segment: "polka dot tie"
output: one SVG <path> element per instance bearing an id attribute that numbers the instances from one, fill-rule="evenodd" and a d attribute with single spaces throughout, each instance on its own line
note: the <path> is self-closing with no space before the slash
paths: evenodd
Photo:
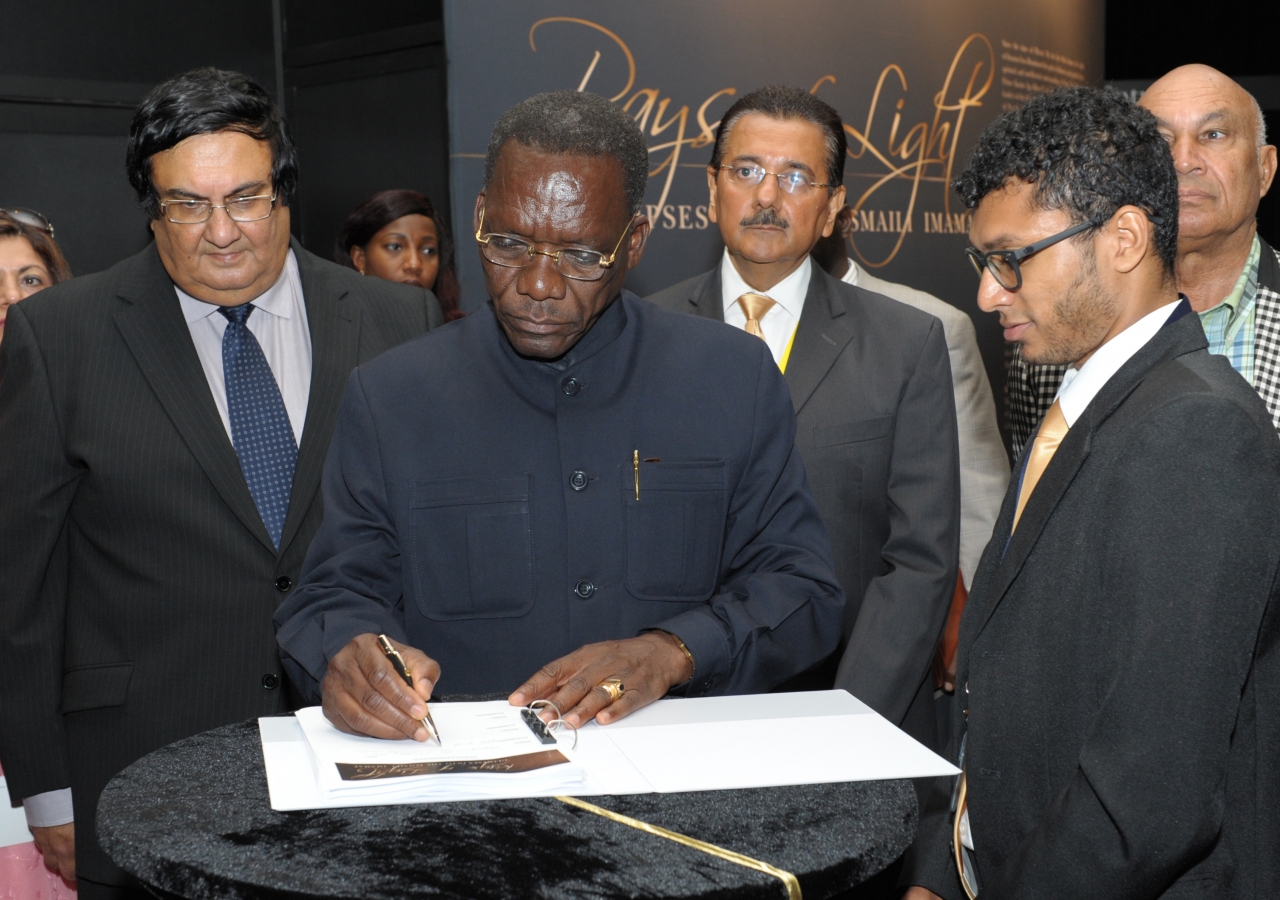
<path id="1" fill-rule="evenodd" d="M 233 445 L 249 489 L 262 520 L 278 550 L 288 508 L 297 455 L 297 446 L 281 393 L 257 339 L 247 328 L 246 321 L 255 308 L 251 303 L 236 307 L 219 309 L 229 322 L 223 336 L 222 349 L 224 379 Z"/>

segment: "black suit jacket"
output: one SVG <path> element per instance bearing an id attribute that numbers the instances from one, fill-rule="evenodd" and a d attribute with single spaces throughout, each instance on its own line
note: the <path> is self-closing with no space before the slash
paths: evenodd
<path id="1" fill-rule="evenodd" d="M 155 748 L 212 727 L 286 709 L 287 700 L 270 617 L 295 579 L 321 517 L 318 483 L 344 385 L 354 366 L 442 321 L 437 301 L 425 291 L 372 279 L 322 260 L 295 246 L 312 340 L 313 361 L 309 402 L 281 546 L 278 554 L 258 514 L 204 375 L 174 288 L 153 246 L 105 272 L 57 285 L 10 308 L 0 357 L 0 641 L 0 751 L 13 800 L 72 786 L 77 826 L 79 873 L 92 880 L 113 882 L 118 874 L 94 840 L 94 813 L 101 788 L 121 768 Z"/>
<path id="2" fill-rule="evenodd" d="M 959 481 L 957 429 L 949 359 L 941 321 L 918 310 L 835 279 L 815 265 L 785 375 L 798 421 L 796 440 L 818 508 L 830 532 L 837 576 L 847 598 L 836 687 L 846 689 L 896 724 L 903 724 L 914 705 L 907 730 L 929 744 L 937 743 L 926 678 L 956 584 L 959 531 Z M 659 306 L 724 321 L 719 266 L 711 271 L 648 298 Z"/>
<path id="3" fill-rule="evenodd" d="M 1011 487 L 972 586 L 960 628 L 954 747 L 965 729 L 970 812 L 983 898 L 1271 898 L 1280 893 L 1280 619 L 1276 580 L 1280 565 L 1280 446 L 1261 399 L 1222 357 L 1211 357 L 1197 315 L 1187 314 L 1167 325 L 1111 378 L 1072 427 L 1040 479 L 1010 540 L 1018 477 Z M 963 898 L 950 853 L 950 817 L 945 799 L 923 820 L 909 881 L 956 900 Z"/>

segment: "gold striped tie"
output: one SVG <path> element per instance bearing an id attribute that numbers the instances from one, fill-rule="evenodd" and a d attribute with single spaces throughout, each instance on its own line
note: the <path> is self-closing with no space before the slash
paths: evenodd
<path id="1" fill-rule="evenodd" d="M 746 316 L 746 322 L 745 331 L 764 340 L 764 336 L 759 322 L 767 312 L 775 305 L 775 301 L 767 296 L 761 294 L 748 292 L 740 296 L 737 301 Z"/>
<path id="2" fill-rule="evenodd" d="M 1055 400 L 1040 426 L 1028 459 L 1019 492 L 1012 531 L 1015 530 L 1025 507 L 1040 478 L 1062 441 L 1070 429 L 1062 412 L 1059 401 Z"/>

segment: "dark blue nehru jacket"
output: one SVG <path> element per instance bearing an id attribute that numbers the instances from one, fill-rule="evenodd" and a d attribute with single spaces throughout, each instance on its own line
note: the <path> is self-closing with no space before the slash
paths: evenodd
<path id="1" fill-rule="evenodd" d="M 498 325 L 492 307 L 396 348 L 352 372 L 341 408 L 323 479 L 324 521 L 307 557 L 299 586 L 275 615 L 285 666 L 304 693 L 315 700 L 329 660 L 361 633 L 385 633 L 420 649 L 441 663 L 440 693 L 511 691 L 550 661 L 590 642 L 630 637 L 656 627 L 680 636 L 696 659 L 692 695 L 765 691 L 833 653 L 840 635 L 844 598 L 834 575 L 829 543 L 794 446 L 795 421 L 790 394 L 763 341 L 733 328 L 664 311 L 625 291 L 566 357 L 551 363 L 517 356 Z M 640 500 L 635 495 L 634 451 L 640 456 Z"/>

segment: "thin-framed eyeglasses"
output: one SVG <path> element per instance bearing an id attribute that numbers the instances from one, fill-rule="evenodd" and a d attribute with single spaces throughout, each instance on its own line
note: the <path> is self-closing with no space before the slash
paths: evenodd
<path id="1" fill-rule="evenodd" d="M 273 211 L 277 193 L 234 198 L 221 205 L 215 205 L 206 200 L 174 199 L 163 200 L 158 204 L 168 221 L 178 224 L 202 224 L 210 219 L 214 210 L 219 209 L 225 210 L 229 218 L 236 222 L 248 222 L 261 220 L 270 217 Z"/>
<path id="2" fill-rule="evenodd" d="M 10 209 L 0 209 L 0 212 L 4 212 L 20 223 L 36 228 L 45 232 L 52 238 L 54 237 L 54 226 L 47 217 L 36 211 L 25 208 L 12 208 Z"/>
<path id="3" fill-rule="evenodd" d="M 739 163 L 735 165 L 721 165 L 718 169 L 729 170 L 726 179 L 736 186 L 749 187 L 759 185 L 766 176 L 774 175 L 780 189 L 791 195 L 804 195 L 814 188 L 833 188 L 833 184 L 813 182 L 807 174 L 799 170 L 791 170 L 781 173 L 768 172 L 761 166 L 751 163 Z"/>
<path id="4" fill-rule="evenodd" d="M 997 283 L 1007 291 L 1015 292 L 1022 286 L 1021 263 L 1031 256 L 1061 241 L 1092 228 L 1098 227 L 1103 223 L 1099 221 L 1088 221 L 1021 248 L 1012 250 L 995 250 L 984 253 L 970 246 L 964 249 L 980 278 L 984 269 L 990 271 Z M 1148 221 L 1161 226 L 1165 220 L 1160 216 L 1147 214 Z"/>
<path id="5" fill-rule="evenodd" d="M 490 262 L 503 267 L 520 268 L 528 265 L 539 255 L 550 257 L 554 262 L 559 273 L 567 278 L 583 281 L 594 281 L 602 278 L 606 270 L 613 266 L 621 246 L 635 223 L 634 217 L 630 220 L 612 251 L 606 255 L 597 251 L 575 248 L 564 248 L 552 251 L 538 249 L 532 243 L 513 235 L 483 232 L 483 222 L 485 211 L 482 206 L 479 224 L 475 236 L 484 258 Z"/>

